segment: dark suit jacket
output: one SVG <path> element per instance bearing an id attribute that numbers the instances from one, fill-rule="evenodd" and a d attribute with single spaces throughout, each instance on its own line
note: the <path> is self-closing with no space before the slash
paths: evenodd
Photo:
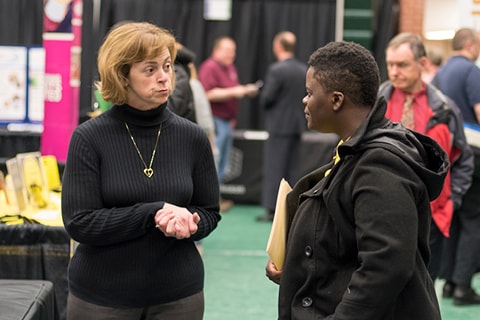
<path id="1" fill-rule="evenodd" d="M 268 68 L 265 80 L 265 85 L 261 91 L 260 100 L 260 105 L 265 109 L 265 129 L 271 134 L 289 135 L 296 134 L 300 134 L 307 129 L 302 100 L 306 93 L 305 86 L 305 77 L 307 68 L 306 64 L 294 58 L 290 58 L 282 61 L 275 62 Z"/>

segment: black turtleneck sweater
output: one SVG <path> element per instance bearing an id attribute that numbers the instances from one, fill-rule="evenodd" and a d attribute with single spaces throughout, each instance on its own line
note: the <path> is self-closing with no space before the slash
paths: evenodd
<path id="1" fill-rule="evenodd" d="M 71 138 L 62 184 L 62 213 L 65 226 L 71 237 L 79 243 L 69 266 L 69 288 L 72 294 L 91 303 L 114 307 L 141 307 L 173 301 L 199 292 L 203 289 L 204 273 L 202 260 L 197 251 L 194 242 L 205 237 L 215 229 L 219 220 L 219 187 L 213 158 L 208 139 L 203 130 L 191 122 L 172 113 L 165 104 L 154 110 L 140 111 L 127 105 L 115 106 L 103 114 L 78 126 Z M 162 232 L 155 228 L 154 215 L 166 202 L 183 207 L 199 214 L 201 219 L 197 233 L 189 239 L 181 240 L 165 236 Z M 145 161 L 149 165 L 159 128 L 161 133 L 152 167 L 154 173 L 150 179 L 144 173 L 144 166 L 125 127 L 126 122 Z"/>

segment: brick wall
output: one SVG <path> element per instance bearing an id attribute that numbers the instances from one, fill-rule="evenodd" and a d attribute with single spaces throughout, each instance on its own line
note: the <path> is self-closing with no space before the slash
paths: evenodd
<path id="1" fill-rule="evenodd" d="M 430 40 L 424 39 L 423 30 L 423 24 L 425 5 L 425 0 L 399 0 L 400 7 L 399 22 L 399 32 L 412 32 L 420 35 L 424 40 L 425 47 L 428 49 L 431 45 L 440 49 L 444 52 L 444 62 L 451 54 L 451 40 Z"/>
<path id="2" fill-rule="evenodd" d="M 425 8 L 424 0 L 399 0 L 400 7 L 399 28 L 399 32 L 411 32 L 423 35 L 423 28 L 424 6 Z"/>

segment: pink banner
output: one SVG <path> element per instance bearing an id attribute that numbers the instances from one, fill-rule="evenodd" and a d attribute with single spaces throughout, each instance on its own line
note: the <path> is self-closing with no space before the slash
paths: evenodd
<path id="1" fill-rule="evenodd" d="M 66 158 L 70 136 L 78 121 L 78 107 L 73 101 L 73 94 L 70 81 L 71 50 L 73 38 L 73 33 L 45 33 L 43 41 L 45 52 L 45 78 L 44 82 L 45 88 L 44 130 L 41 139 L 41 153 L 44 155 L 56 155 L 57 161 L 64 162 Z"/>
<path id="2" fill-rule="evenodd" d="M 79 112 L 79 99 L 80 77 L 81 45 L 82 5 L 82 0 L 73 0 L 67 8 L 70 13 L 64 15 L 71 18 L 71 32 L 58 32 L 58 29 L 53 32 L 46 32 L 43 36 L 43 43 L 45 51 L 45 91 L 44 128 L 41 140 L 41 154 L 46 155 L 54 155 L 59 162 L 65 162 L 67 155 L 71 134 L 78 124 Z M 52 11 L 57 7 L 52 7 Z"/>

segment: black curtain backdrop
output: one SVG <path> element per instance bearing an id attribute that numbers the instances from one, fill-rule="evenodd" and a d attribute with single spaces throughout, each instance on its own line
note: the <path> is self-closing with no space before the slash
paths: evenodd
<path id="1" fill-rule="evenodd" d="M 0 45 L 8 45 L 13 46 L 17 45 L 22 46 L 42 46 L 43 15 L 43 0 L 0 0 Z"/>
<path id="2" fill-rule="evenodd" d="M 330 41 L 334 41 L 335 33 L 336 0 L 232 0 L 232 18 L 228 21 L 208 21 L 203 18 L 204 0 L 83 0 L 82 51 L 82 59 L 80 101 L 80 122 L 87 119 L 87 113 L 92 110 L 94 100 L 93 93 L 93 82 L 97 80 L 96 59 L 97 51 L 105 35 L 114 24 L 126 20 L 151 22 L 168 29 L 174 33 L 177 39 L 197 54 L 197 66 L 209 56 L 214 39 L 227 34 L 237 41 L 237 57 L 236 62 L 241 83 L 252 82 L 263 78 L 269 64 L 275 61 L 271 48 L 273 36 L 279 31 L 289 30 L 297 34 L 297 56 L 300 60 L 307 61 L 309 56 L 314 50 Z M 0 45 L 42 45 L 43 0 L 0 0 Z M 383 78 L 385 78 L 384 48 L 386 43 L 397 30 L 398 0 L 372 0 L 372 5 L 375 9 L 373 46 L 372 50 L 379 63 Z M 251 99 L 241 100 L 237 128 L 257 130 L 263 129 L 263 113 L 257 106 L 257 98 Z"/>
<path id="3" fill-rule="evenodd" d="M 271 48 L 273 37 L 276 33 L 283 30 L 289 30 L 297 34 L 297 57 L 306 62 L 310 54 L 317 48 L 335 39 L 335 22 L 336 0 L 232 0 L 232 16 L 230 21 L 206 21 L 203 16 L 204 0 L 102 0 L 99 16 L 92 18 L 100 21 L 96 29 L 86 32 L 87 25 L 83 29 L 83 43 L 89 41 L 93 43 L 93 50 L 84 53 L 83 65 L 95 66 L 96 57 L 96 52 L 108 30 L 116 23 L 127 20 L 151 22 L 168 29 L 174 33 L 177 39 L 197 54 L 197 66 L 210 55 L 213 42 L 217 37 L 225 35 L 231 36 L 237 43 L 237 54 L 236 63 L 241 83 L 253 82 L 263 78 L 268 66 L 275 60 Z M 263 112 L 257 108 L 258 99 L 241 99 L 237 128 L 242 129 L 263 129 Z M 91 84 L 97 75 L 95 67 L 90 72 L 82 68 L 82 86 L 81 115 L 91 110 Z M 88 15 L 88 8 L 84 7 L 84 16 Z M 84 0 L 85 6 L 94 0 Z"/>
<path id="4" fill-rule="evenodd" d="M 374 31 L 372 52 L 378 64 L 382 82 L 388 79 L 385 57 L 386 59 L 385 49 L 390 39 L 398 33 L 398 20 L 400 8 L 398 0 L 373 0 L 374 17 L 375 16 L 373 28 Z"/>

